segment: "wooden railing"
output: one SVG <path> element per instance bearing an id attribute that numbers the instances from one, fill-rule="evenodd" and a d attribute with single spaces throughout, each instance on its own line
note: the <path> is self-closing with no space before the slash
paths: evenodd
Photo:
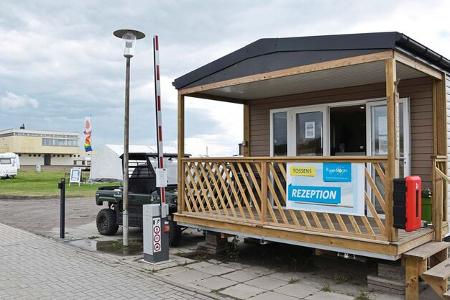
<path id="1" fill-rule="evenodd" d="M 385 169 L 388 160 L 384 157 L 295 157 L 273 158 L 229 157 L 227 158 L 184 158 L 181 163 L 181 174 L 183 174 L 181 182 L 180 208 L 182 213 L 218 220 L 227 220 L 236 223 L 307 232 L 318 232 L 341 236 L 348 236 L 366 239 L 387 240 L 390 228 L 387 228 L 384 216 L 388 213 L 386 199 L 384 192 L 386 184 Z M 364 216 L 359 216 L 331 213 L 314 212 L 301 210 L 286 209 L 286 163 L 291 162 L 348 162 L 364 164 L 365 187 L 364 196 Z"/>
<path id="2" fill-rule="evenodd" d="M 434 156 L 433 159 L 433 180 L 432 203 L 432 223 L 435 230 L 435 240 L 442 240 L 444 234 L 443 234 L 442 230 L 444 226 L 448 222 L 447 217 L 447 186 L 450 181 L 450 177 L 447 174 L 447 163 L 448 161 L 446 156 Z"/>

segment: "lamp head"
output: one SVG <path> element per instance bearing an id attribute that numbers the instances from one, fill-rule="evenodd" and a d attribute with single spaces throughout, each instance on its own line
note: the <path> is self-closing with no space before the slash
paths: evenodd
<path id="1" fill-rule="evenodd" d="M 124 56 L 128 58 L 130 58 L 134 56 L 134 52 L 135 48 L 136 40 L 141 39 L 145 37 L 145 34 L 141 32 L 136 30 L 126 29 L 121 29 L 113 32 L 114 36 L 123 39 L 125 43 L 124 48 Z"/>

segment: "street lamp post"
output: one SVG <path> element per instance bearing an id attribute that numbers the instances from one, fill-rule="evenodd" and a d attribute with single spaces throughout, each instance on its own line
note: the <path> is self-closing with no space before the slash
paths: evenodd
<path id="1" fill-rule="evenodd" d="M 129 150 L 129 95 L 130 73 L 130 61 L 134 54 L 136 40 L 144 38 L 145 34 L 136 30 L 124 29 L 113 31 L 114 36 L 124 40 L 125 44 L 124 51 L 124 56 L 126 59 L 126 71 L 125 94 L 125 102 L 124 125 L 124 138 L 123 161 L 123 201 L 122 199 L 123 207 L 123 246 L 128 246 L 128 235 L 129 229 L 128 224 L 128 182 L 129 176 L 128 172 Z"/>

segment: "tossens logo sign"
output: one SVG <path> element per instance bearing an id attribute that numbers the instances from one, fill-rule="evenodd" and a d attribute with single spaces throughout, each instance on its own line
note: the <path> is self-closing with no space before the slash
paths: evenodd
<path id="1" fill-rule="evenodd" d="M 286 186 L 286 208 L 292 209 L 321 212 L 338 213 L 354 215 L 364 215 L 364 164 L 353 164 L 345 162 L 326 162 L 324 163 L 288 163 L 287 167 L 289 171 L 287 175 Z"/>
<path id="2" fill-rule="evenodd" d="M 289 171 L 290 169 L 290 175 L 293 176 L 305 176 L 312 177 L 316 176 L 316 168 L 313 166 L 290 166 Z"/>

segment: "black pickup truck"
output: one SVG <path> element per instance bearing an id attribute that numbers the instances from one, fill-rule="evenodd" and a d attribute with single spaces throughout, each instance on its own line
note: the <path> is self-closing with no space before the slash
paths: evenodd
<path id="1" fill-rule="evenodd" d="M 143 204 L 155 204 L 160 203 L 159 188 L 156 187 L 156 178 L 154 169 L 150 160 L 153 155 L 142 153 L 134 153 L 129 155 L 129 176 L 128 203 L 129 227 L 142 227 L 143 223 Z M 100 187 L 96 193 L 96 204 L 102 206 L 107 202 L 108 208 L 101 209 L 97 215 L 96 221 L 98 232 L 103 235 L 114 235 L 117 231 L 122 222 L 123 201 L 122 197 L 123 187 L 119 186 L 114 186 Z M 166 189 L 166 202 L 169 206 L 170 234 L 170 242 L 171 246 L 177 246 L 181 238 L 181 228 L 173 220 L 173 214 L 177 209 L 177 185 L 168 185 Z"/>

